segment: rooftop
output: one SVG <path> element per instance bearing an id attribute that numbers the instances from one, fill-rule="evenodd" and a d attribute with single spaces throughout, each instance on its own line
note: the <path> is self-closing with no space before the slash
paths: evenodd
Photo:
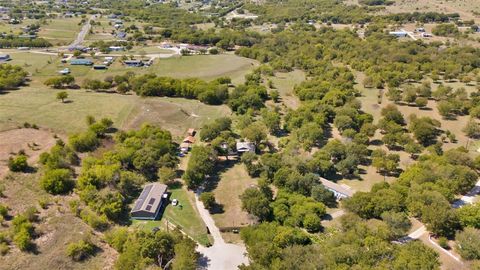
<path id="1" fill-rule="evenodd" d="M 354 192 L 353 190 L 347 188 L 321 177 L 319 178 L 321 182 L 325 187 L 336 191 L 350 197 L 353 196 Z"/>
<path id="2" fill-rule="evenodd" d="M 146 185 L 143 190 L 141 194 L 138 198 L 133 209 L 132 208 L 131 213 L 139 212 L 144 211 L 151 213 L 156 213 L 161 203 L 163 194 L 167 191 L 167 186 L 163 184 L 157 183 L 151 183 L 153 184 Z"/>

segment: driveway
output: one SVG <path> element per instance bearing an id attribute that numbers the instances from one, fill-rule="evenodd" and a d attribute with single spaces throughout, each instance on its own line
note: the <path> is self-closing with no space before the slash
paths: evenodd
<path id="1" fill-rule="evenodd" d="M 237 269 L 239 265 L 244 264 L 248 265 L 248 258 L 246 255 L 246 250 L 245 246 L 241 245 L 226 243 L 223 239 L 219 230 L 209 212 L 204 208 L 203 203 L 199 201 L 198 197 L 200 193 L 197 193 L 195 197 L 196 206 L 202 219 L 208 228 L 214 240 L 214 244 L 210 247 L 198 246 L 197 251 L 202 255 L 199 261 L 200 269 L 217 270 L 229 270 Z"/>

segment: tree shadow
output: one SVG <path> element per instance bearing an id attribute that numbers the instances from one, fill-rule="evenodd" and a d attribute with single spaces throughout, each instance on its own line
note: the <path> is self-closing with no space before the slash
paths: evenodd
<path id="1" fill-rule="evenodd" d="M 209 269 L 210 261 L 210 259 L 204 255 L 203 254 L 199 254 L 199 256 L 197 260 L 197 269 L 200 270 L 205 270 Z"/>

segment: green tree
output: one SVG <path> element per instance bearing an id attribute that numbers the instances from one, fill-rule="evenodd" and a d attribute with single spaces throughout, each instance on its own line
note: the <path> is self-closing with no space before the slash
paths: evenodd
<path id="1" fill-rule="evenodd" d="M 14 157 L 9 157 L 8 164 L 8 169 L 9 167 L 10 171 L 17 172 L 25 172 L 29 167 L 27 162 L 27 158 L 25 155 L 21 154 Z"/>
<path id="2" fill-rule="evenodd" d="M 186 183 L 189 188 L 193 188 L 199 186 L 205 181 L 207 176 L 212 175 L 214 168 L 215 163 L 217 158 L 215 153 L 211 147 L 207 146 L 193 146 L 187 168 L 183 177 Z"/>
<path id="3" fill-rule="evenodd" d="M 215 197 L 213 193 L 214 192 L 202 192 L 200 196 L 200 200 L 203 204 L 205 208 L 210 210 L 214 207 L 216 203 L 215 201 Z"/>
<path id="4" fill-rule="evenodd" d="M 59 100 L 61 100 L 63 104 L 66 101 L 64 100 L 68 98 L 68 93 L 64 91 L 60 91 L 62 92 L 58 92 L 56 95 L 56 99 Z"/>
<path id="5" fill-rule="evenodd" d="M 247 188 L 244 192 L 240 197 L 242 204 L 242 209 L 255 216 L 261 220 L 265 220 L 269 218 L 271 214 L 272 209 L 270 207 L 270 202 L 271 198 L 269 198 L 257 188 L 251 187 L 252 188 Z"/>
<path id="6" fill-rule="evenodd" d="M 254 122 L 254 123 L 248 126 L 241 131 L 241 133 L 242 137 L 247 139 L 248 140 L 255 143 L 257 145 L 258 145 L 264 140 L 267 138 L 266 130 L 264 125 L 260 122 Z"/>
<path id="7" fill-rule="evenodd" d="M 456 248 L 458 252 L 464 259 L 469 260 L 476 260 L 480 259 L 480 230 L 474 228 L 468 227 L 461 231 L 457 232 L 455 239 L 456 239 L 457 244 Z"/>
<path id="8" fill-rule="evenodd" d="M 40 184 L 43 189 L 49 193 L 54 194 L 61 194 L 69 192 L 73 187 L 73 182 L 71 178 L 72 177 L 71 172 L 67 169 L 52 169 L 46 171 L 44 175 L 40 180 Z"/>
<path id="9" fill-rule="evenodd" d="M 81 261 L 93 255 L 95 251 L 96 247 L 89 239 L 85 240 L 82 240 L 78 242 L 72 243 L 71 243 L 67 246 L 66 253 L 68 257 L 72 258 L 72 260 L 77 261 Z"/>

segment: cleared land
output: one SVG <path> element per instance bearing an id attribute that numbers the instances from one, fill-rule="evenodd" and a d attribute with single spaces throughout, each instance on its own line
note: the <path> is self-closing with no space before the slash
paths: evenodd
<path id="1" fill-rule="evenodd" d="M 39 175 L 35 174 L 9 174 L 6 178 L 0 179 L 0 183 L 6 187 L 5 196 L 0 198 L 0 202 L 8 205 L 11 209 L 9 213 L 14 215 L 24 211 L 27 207 L 34 206 L 40 211 L 38 215 L 38 221 L 34 223 L 36 236 L 34 240 L 36 248 L 36 252 L 26 253 L 20 251 L 12 245 L 10 246 L 11 250 L 8 254 L 0 258 L 0 269 L 96 269 L 100 269 L 104 267 L 111 268 L 116 257 L 117 253 L 107 245 L 92 238 L 99 247 L 98 254 L 94 257 L 81 263 L 75 262 L 68 257 L 65 252 L 67 244 L 81 240 L 90 233 L 92 229 L 78 218 L 74 217 L 69 211 L 67 201 L 68 197 L 59 197 L 55 199 L 41 190 L 38 183 Z M 50 202 L 47 209 L 40 209 L 37 202 L 41 198 L 49 198 Z M 7 231 L 9 228 L 2 226 L 0 231 Z M 11 221 L 8 221 L 4 223 L 9 226 Z"/>
<path id="2" fill-rule="evenodd" d="M 74 40 L 75 36 L 80 32 L 81 25 L 78 24 L 81 22 L 81 18 L 62 18 L 60 19 L 54 19 L 48 20 L 46 25 L 41 25 L 39 36 L 48 40 L 55 45 L 65 45 Z"/>
<path id="3" fill-rule="evenodd" d="M 277 72 L 274 76 L 270 78 L 273 83 L 274 88 L 278 91 L 281 97 L 283 103 L 286 107 L 294 109 L 300 105 L 300 100 L 294 95 L 293 91 L 294 87 L 304 81 L 306 77 L 304 72 L 300 70 L 296 70 L 287 73 L 285 72 Z"/>
<path id="4" fill-rule="evenodd" d="M 241 227 L 246 226 L 252 223 L 252 221 L 247 212 L 243 211 L 241 208 L 241 201 L 239 196 L 249 187 L 256 184 L 256 181 L 249 176 L 243 164 L 235 164 L 220 175 L 220 180 L 213 192 L 214 192 L 216 201 L 221 207 L 221 211 L 212 215 L 215 222 L 218 227 Z"/>

